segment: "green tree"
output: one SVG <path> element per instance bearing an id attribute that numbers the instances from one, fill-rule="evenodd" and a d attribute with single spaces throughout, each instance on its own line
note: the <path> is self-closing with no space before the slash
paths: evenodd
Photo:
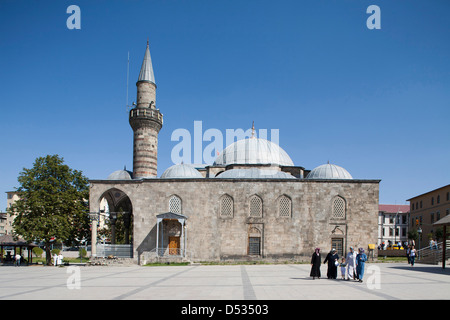
<path id="1" fill-rule="evenodd" d="M 412 230 L 408 231 L 408 239 L 412 240 L 417 241 L 419 237 L 419 234 L 417 230 L 415 229 L 410 229 Z"/>
<path id="2" fill-rule="evenodd" d="M 435 231 L 434 235 L 437 241 L 442 241 L 444 236 L 443 229 L 443 227 L 437 227 Z"/>
<path id="3" fill-rule="evenodd" d="M 17 178 L 20 186 L 17 190 L 21 198 L 8 209 L 10 214 L 17 214 L 13 224 L 15 233 L 21 236 L 28 241 L 41 241 L 45 243 L 47 265 L 51 265 L 51 247 L 52 241 L 56 241 L 68 243 L 76 243 L 75 239 L 87 238 L 89 234 L 88 200 L 89 194 L 88 179 L 82 175 L 81 171 L 74 170 L 64 164 L 63 158 L 56 155 L 48 155 L 36 159 L 31 169 L 24 168 Z"/>

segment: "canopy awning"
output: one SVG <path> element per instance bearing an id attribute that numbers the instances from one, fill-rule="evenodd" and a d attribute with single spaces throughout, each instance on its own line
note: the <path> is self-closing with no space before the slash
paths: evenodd
<path id="1" fill-rule="evenodd" d="M 37 247 L 37 245 L 32 243 L 29 243 L 23 239 L 19 238 L 16 240 L 13 239 L 15 238 L 11 235 L 2 235 L 4 236 L 0 236 L 0 245 L 3 246 L 30 247 Z"/>
<path id="2" fill-rule="evenodd" d="M 166 212 L 168 213 L 163 213 L 156 216 L 158 220 L 159 221 L 165 219 L 174 219 L 178 220 L 182 219 L 186 220 L 188 217 L 184 215 L 176 213 L 170 212 Z"/>
<path id="3" fill-rule="evenodd" d="M 448 215 L 444 217 L 433 224 L 434 225 L 438 226 L 441 225 L 450 225 L 450 215 Z"/>

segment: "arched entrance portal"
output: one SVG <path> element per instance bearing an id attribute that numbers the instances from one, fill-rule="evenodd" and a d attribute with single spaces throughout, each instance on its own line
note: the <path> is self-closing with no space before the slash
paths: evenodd
<path id="1" fill-rule="evenodd" d="M 111 255 L 119 257 L 132 257 L 133 253 L 133 210 L 131 200 L 126 194 L 126 193 L 115 187 L 104 192 L 100 198 L 100 209 L 99 207 L 100 216 L 98 229 L 98 233 L 100 240 L 100 244 L 96 247 L 98 248 L 97 253 L 98 256 L 107 256 Z"/>

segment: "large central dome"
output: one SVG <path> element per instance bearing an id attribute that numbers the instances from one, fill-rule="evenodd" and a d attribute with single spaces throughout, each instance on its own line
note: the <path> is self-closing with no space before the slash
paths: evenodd
<path id="1" fill-rule="evenodd" d="M 294 166 L 293 162 L 287 153 L 280 147 L 277 144 L 265 139 L 252 137 L 251 138 L 239 140 L 231 144 L 223 150 L 215 160 L 214 165 L 246 164 L 271 164 L 283 166 Z"/>

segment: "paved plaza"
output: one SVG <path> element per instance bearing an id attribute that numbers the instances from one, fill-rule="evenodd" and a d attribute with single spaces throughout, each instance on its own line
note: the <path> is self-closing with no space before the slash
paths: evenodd
<path id="1" fill-rule="evenodd" d="M 450 269 L 443 270 L 441 266 L 417 265 L 412 267 L 404 263 L 367 263 L 364 283 L 349 281 L 326 279 L 326 265 L 321 265 L 322 278 L 316 281 L 309 277 L 310 265 L 306 264 L 260 265 L 224 265 L 210 266 L 202 265 L 146 267 L 142 266 L 78 266 L 54 267 L 32 266 L 25 267 L 4 266 L 0 267 L 0 299 L 5 300 L 63 299 L 74 300 L 82 299 L 113 300 L 139 300 L 143 299 L 182 300 L 255 300 L 358 299 L 370 300 L 417 299 L 450 299 Z"/>

